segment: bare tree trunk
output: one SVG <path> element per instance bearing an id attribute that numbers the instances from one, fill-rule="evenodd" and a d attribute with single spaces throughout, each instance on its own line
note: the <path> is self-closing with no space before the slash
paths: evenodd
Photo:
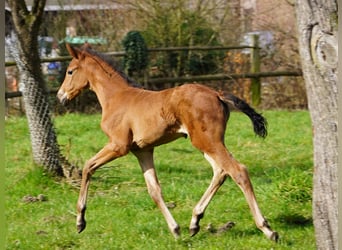
<path id="1" fill-rule="evenodd" d="M 20 79 L 19 88 L 22 93 L 30 132 L 33 157 L 36 163 L 44 167 L 52 174 L 58 176 L 75 177 L 72 172 L 76 170 L 76 176 L 79 175 L 75 168 L 68 163 L 65 158 L 61 156 L 50 114 L 48 95 L 46 90 L 45 83 L 41 70 L 38 48 L 38 34 L 44 11 L 45 0 L 34 0 L 32 4 L 32 10 L 29 11 L 24 0 L 7 0 L 11 10 L 12 18 L 16 31 L 16 35 L 11 37 L 9 46 L 11 53 L 15 60 L 20 74 Z"/>
<path id="2" fill-rule="evenodd" d="M 338 46 L 337 41 L 338 4 L 336 0 L 323 0 L 319 1 L 309 0 L 297 0 L 296 9 L 299 43 L 302 62 L 303 73 L 305 80 L 307 89 L 308 103 L 311 116 L 313 129 L 314 161 L 313 214 L 317 249 L 337 249 L 338 203 L 337 190 L 338 186 L 337 175 L 338 142 L 337 125 L 338 98 L 337 83 Z"/>

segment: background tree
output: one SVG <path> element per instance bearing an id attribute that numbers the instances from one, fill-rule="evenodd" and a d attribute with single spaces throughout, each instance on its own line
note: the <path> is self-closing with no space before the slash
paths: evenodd
<path id="1" fill-rule="evenodd" d="M 221 20 L 226 18 L 228 6 L 215 3 L 218 1 L 206 1 L 202 0 L 192 1 L 175 0 L 159 1 L 149 0 L 145 1 L 139 0 L 129 0 L 126 4 L 136 11 L 136 19 L 140 21 L 136 24 L 141 32 L 149 48 L 160 47 L 176 47 L 209 46 L 220 45 L 220 31 L 223 26 Z M 218 59 L 222 59 L 222 52 L 212 51 L 207 52 L 191 51 L 185 51 L 181 52 L 172 52 L 166 53 L 150 54 L 150 64 L 157 69 L 156 76 L 173 76 L 206 74 L 217 70 Z M 222 12 L 220 7 L 224 7 L 225 13 L 217 16 L 217 12 Z M 213 20 L 214 16 L 218 18 Z"/>
<path id="2" fill-rule="evenodd" d="M 16 34 L 12 36 L 9 47 L 16 62 L 19 71 L 20 77 L 19 89 L 22 93 L 30 132 L 32 149 L 34 161 L 39 165 L 43 166 L 51 173 L 57 176 L 78 177 L 79 173 L 77 169 L 73 168 L 61 155 L 54 128 L 50 114 L 48 98 L 48 93 L 45 86 L 45 82 L 42 74 L 38 46 L 38 37 L 40 26 L 42 22 L 46 0 L 33 0 L 31 10 L 28 9 L 24 0 L 6 0 L 11 10 L 12 18 Z"/>
<path id="3" fill-rule="evenodd" d="M 320 1 L 304 0 L 297 0 L 296 5 L 297 21 L 300 51 L 302 62 L 303 73 L 306 84 L 309 108 L 311 116 L 313 129 L 314 153 L 314 176 L 313 199 L 313 214 L 317 249 L 337 249 L 338 202 L 337 199 L 337 189 L 338 185 L 337 176 L 338 141 L 337 140 L 337 122 L 338 98 L 337 75 L 338 53 L 337 41 L 338 15 L 338 4 L 336 0 L 324 0 Z"/>
<path id="4" fill-rule="evenodd" d="M 148 66 L 148 56 L 147 47 L 144 39 L 141 35 L 139 31 L 131 31 L 127 33 L 122 42 L 124 48 L 126 53 L 123 61 L 124 67 L 127 72 L 128 76 L 133 76 L 134 71 L 139 76 L 144 69 Z"/>

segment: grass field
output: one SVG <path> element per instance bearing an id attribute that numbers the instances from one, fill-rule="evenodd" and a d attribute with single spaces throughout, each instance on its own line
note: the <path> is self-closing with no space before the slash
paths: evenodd
<path id="1" fill-rule="evenodd" d="M 315 249 L 315 242 L 312 221 L 311 199 L 312 185 L 312 153 L 311 128 L 309 114 L 305 111 L 265 111 L 269 126 L 269 136 L 264 140 L 254 136 L 250 120 L 241 113 L 232 113 L 227 129 L 226 142 L 229 149 L 237 159 L 248 167 L 261 210 L 272 226 L 280 235 L 280 241 L 276 243 L 269 241 L 255 226 L 243 195 L 236 185 L 229 178 L 211 202 L 201 223 L 201 231 L 194 237 L 189 236 L 188 231 L 192 210 L 209 184 L 212 174 L 211 168 L 200 153 L 190 145 L 189 140 L 181 139 L 166 145 L 158 147 L 155 152 L 156 167 L 166 202 L 172 202 L 176 206 L 170 210 L 182 228 L 182 237 L 176 241 L 169 232 L 163 217 L 148 195 L 140 169 L 135 158 L 130 155 L 112 162 L 99 169 L 95 174 L 90 185 L 87 214 L 87 227 L 81 235 L 76 232 L 75 219 L 75 206 L 79 190 L 67 183 L 51 177 L 33 163 L 26 119 L 14 117 L 8 119 L 5 124 L 6 188 L 7 249 L 149 249 Z M 99 128 L 100 115 L 69 114 L 64 116 L 55 117 L 54 121 L 61 148 L 70 161 L 81 166 L 106 143 L 106 138 Z M 206 228 L 209 223 L 216 229 L 228 221 L 236 222 L 235 227 L 223 233 L 214 233 Z M 34 201 L 41 193 L 46 199 Z"/>

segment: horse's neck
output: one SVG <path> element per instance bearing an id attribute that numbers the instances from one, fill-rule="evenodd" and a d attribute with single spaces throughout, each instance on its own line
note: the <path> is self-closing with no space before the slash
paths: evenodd
<path id="1" fill-rule="evenodd" d="M 90 83 L 90 87 L 96 94 L 102 109 L 106 108 L 106 104 L 111 98 L 115 98 L 115 94 L 119 93 L 121 91 L 129 86 L 124 78 L 118 73 L 114 71 L 112 72 L 105 72 L 97 73 L 93 74 L 93 79 Z"/>

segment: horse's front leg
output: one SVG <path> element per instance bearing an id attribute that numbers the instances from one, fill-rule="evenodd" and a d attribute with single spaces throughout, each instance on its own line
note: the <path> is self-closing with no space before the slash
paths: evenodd
<path id="1" fill-rule="evenodd" d="M 154 165 L 153 158 L 153 149 L 146 151 L 137 151 L 133 152 L 138 159 L 143 172 L 148 191 L 150 195 L 153 200 L 157 205 L 163 214 L 168 225 L 169 229 L 176 239 L 180 236 L 180 228 L 179 226 L 168 209 L 164 201 L 162 194 L 160 185 L 158 181 Z"/>
<path id="2" fill-rule="evenodd" d="M 77 205 L 77 221 L 76 219 L 77 231 L 80 233 L 85 229 L 86 225 L 85 217 L 86 203 L 89 185 L 91 176 L 93 175 L 96 169 L 108 162 L 126 154 L 127 154 L 128 150 L 118 146 L 112 143 L 109 143 L 100 151 L 92 158 L 88 160 L 83 169 L 82 175 L 81 186 L 78 200 Z"/>

